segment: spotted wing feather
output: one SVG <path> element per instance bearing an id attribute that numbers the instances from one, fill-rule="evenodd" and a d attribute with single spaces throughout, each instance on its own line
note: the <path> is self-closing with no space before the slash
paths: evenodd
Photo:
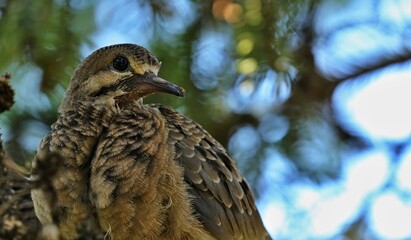
<path id="1" fill-rule="evenodd" d="M 176 155 L 176 159 L 184 168 L 184 178 L 189 187 L 189 191 L 193 199 L 193 205 L 198 217 L 208 231 L 212 233 L 217 239 L 269 239 L 268 235 L 263 225 L 259 214 L 256 208 L 254 197 L 246 181 L 241 175 L 233 159 L 229 156 L 224 148 L 207 132 L 198 124 L 170 108 L 159 105 L 153 105 L 161 112 L 166 119 L 169 131 L 169 140 L 175 147 Z"/>

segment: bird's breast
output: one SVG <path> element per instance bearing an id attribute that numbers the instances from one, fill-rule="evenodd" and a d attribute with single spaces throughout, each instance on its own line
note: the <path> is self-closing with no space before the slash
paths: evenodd
<path id="1" fill-rule="evenodd" d="M 60 229 L 62 229 L 62 234 L 67 238 L 72 238 L 76 236 L 76 230 L 80 222 L 81 223 L 92 214 L 88 197 L 90 165 L 91 156 L 93 156 L 100 137 L 105 128 L 109 123 L 116 112 L 115 107 L 103 109 L 87 103 L 83 104 L 79 103 L 63 112 L 52 126 L 51 132 L 44 138 L 33 161 L 32 177 L 36 178 L 37 168 L 39 161 L 44 161 L 50 152 L 57 154 L 62 162 L 54 176 L 51 179 L 54 193 L 47 192 L 41 189 L 33 190 L 32 195 L 37 216 L 42 223 L 50 223 L 52 211 L 57 211 Z M 55 193 L 55 202 L 48 202 L 49 195 Z"/>
<path id="2" fill-rule="evenodd" d="M 75 238 L 78 226 L 92 218 L 103 232 L 108 234 L 114 239 L 196 239 L 206 234 L 194 215 L 186 183 L 184 181 L 184 170 L 175 160 L 175 147 L 169 141 L 169 133 L 165 119 L 157 109 L 138 104 L 121 110 L 116 108 L 108 109 L 79 106 L 76 110 L 68 111 L 62 114 L 43 141 L 39 150 L 61 153 L 64 162 L 54 178 L 53 186 L 56 192 L 56 206 L 40 206 L 44 199 L 40 199 L 44 194 L 33 194 L 39 219 L 44 223 L 50 222 L 52 209 L 58 209 L 61 216 L 59 226 L 65 238 Z"/>

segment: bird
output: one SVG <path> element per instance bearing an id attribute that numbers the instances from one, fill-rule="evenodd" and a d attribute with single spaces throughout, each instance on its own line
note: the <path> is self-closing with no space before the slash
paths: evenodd
<path id="1" fill-rule="evenodd" d="M 51 153 L 59 163 L 57 169 L 48 181 L 55 195 L 51 197 L 50 188 L 32 188 L 31 195 L 36 216 L 43 225 L 56 223 L 64 240 L 78 238 L 79 224 L 90 220 L 108 239 L 234 239 L 270 239 L 256 206 L 255 199 L 250 187 L 235 162 L 220 143 L 216 140 L 199 124 L 168 106 L 160 104 L 144 104 L 142 98 L 155 93 L 166 93 L 182 97 L 185 93 L 185 89 L 158 76 L 161 62 L 144 47 L 129 42 L 103 47 L 93 52 L 81 62 L 74 72 L 59 108 L 57 121 L 52 124 L 50 132 L 43 138 L 32 162 L 31 180 L 36 180 L 48 165 L 43 163 Z"/>

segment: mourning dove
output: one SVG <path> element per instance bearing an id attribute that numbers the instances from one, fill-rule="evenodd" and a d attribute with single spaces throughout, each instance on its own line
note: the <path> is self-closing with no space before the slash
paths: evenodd
<path id="1" fill-rule="evenodd" d="M 75 70 L 60 108 L 58 118 L 42 141 L 33 162 L 32 179 L 37 179 L 40 166 L 39 162 L 49 154 L 58 154 L 61 163 L 50 181 L 56 196 L 51 200 L 49 190 L 40 188 L 32 189 L 32 195 L 36 215 L 42 224 L 53 223 L 58 215 L 58 226 L 64 239 L 78 238 L 78 225 L 90 218 L 107 237 L 115 239 L 270 239 L 263 225 L 250 188 L 233 160 L 219 143 L 197 123 L 167 106 L 156 104 L 149 105 L 143 104 L 143 97 L 160 91 L 183 97 L 184 89 L 157 76 L 161 64 L 156 57 L 143 47 L 132 44 L 118 44 L 99 49 L 86 58 Z"/>

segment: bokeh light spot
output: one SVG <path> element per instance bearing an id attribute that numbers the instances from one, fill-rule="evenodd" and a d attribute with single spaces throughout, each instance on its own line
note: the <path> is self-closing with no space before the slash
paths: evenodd
<path id="1" fill-rule="evenodd" d="M 227 5 L 230 4 L 230 1 L 226 0 L 216 0 L 218 1 L 214 1 L 212 8 L 212 12 L 214 17 L 218 19 L 223 20 L 224 18 L 224 10 Z"/>
<path id="2" fill-rule="evenodd" d="M 408 110 L 411 99 L 409 92 L 411 85 L 410 79 L 411 75 L 408 63 L 408 66 L 391 67 L 373 76 L 373 81 L 368 81 L 369 75 L 355 81 L 348 81 L 339 85 L 335 92 L 333 100 L 338 114 L 338 119 L 346 129 L 359 135 L 371 138 L 375 140 L 390 140 L 399 141 L 407 139 L 411 136 L 411 115 Z"/>
<path id="3" fill-rule="evenodd" d="M 261 9 L 261 1 L 259 0 L 247 0 L 245 3 L 246 9 L 245 18 L 248 24 L 253 26 L 258 25 L 262 22 Z"/>
<path id="4" fill-rule="evenodd" d="M 289 123 L 287 119 L 283 116 L 278 115 L 274 114 L 268 114 L 263 117 L 262 118 L 259 126 L 258 129 L 261 135 L 263 140 L 269 143 L 273 143 L 279 141 L 285 136 L 289 129 Z"/>
<path id="5" fill-rule="evenodd" d="M 239 73 L 248 74 L 256 71 L 258 66 L 257 61 L 253 58 L 248 58 L 241 60 L 238 64 L 237 68 Z"/>
<path id="6" fill-rule="evenodd" d="M 243 10 L 240 4 L 236 3 L 231 2 L 233 1 L 227 0 L 217 0 L 213 2 L 212 10 L 213 16 L 217 19 L 227 21 L 225 22 L 231 23 L 235 23 L 239 22 L 242 16 Z"/>
<path id="7" fill-rule="evenodd" d="M 379 235 L 382 239 L 404 239 L 411 235 L 411 230 L 410 226 L 411 220 L 411 201 L 403 201 L 393 192 L 387 192 L 376 199 L 371 207 L 370 221 L 372 230 Z"/>
<path id="8" fill-rule="evenodd" d="M 251 95 L 255 90 L 255 85 L 253 81 L 249 79 L 245 79 L 239 86 L 239 91 L 242 96 L 247 97 Z"/>
<path id="9" fill-rule="evenodd" d="M 261 144 L 261 139 L 259 134 L 253 126 L 249 125 L 245 125 L 237 129 L 237 130 L 231 137 L 228 146 L 230 152 L 237 161 L 239 165 L 240 169 L 244 169 L 247 165 L 247 159 L 254 157 L 256 155 Z"/>
<path id="10" fill-rule="evenodd" d="M 245 39 L 240 40 L 237 45 L 236 48 L 237 53 L 243 56 L 248 54 L 253 50 L 254 44 L 253 40 L 249 38 L 245 38 Z"/>
<path id="11" fill-rule="evenodd" d="M 241 19 L 242 15 L 242 8 L 239 4 L 233 3 L 229 3 L 231 4 L 226 5 L 224 9 L 224 18 L 227 22 L 231 23 L 235 23 L 239 21 Z"/>

